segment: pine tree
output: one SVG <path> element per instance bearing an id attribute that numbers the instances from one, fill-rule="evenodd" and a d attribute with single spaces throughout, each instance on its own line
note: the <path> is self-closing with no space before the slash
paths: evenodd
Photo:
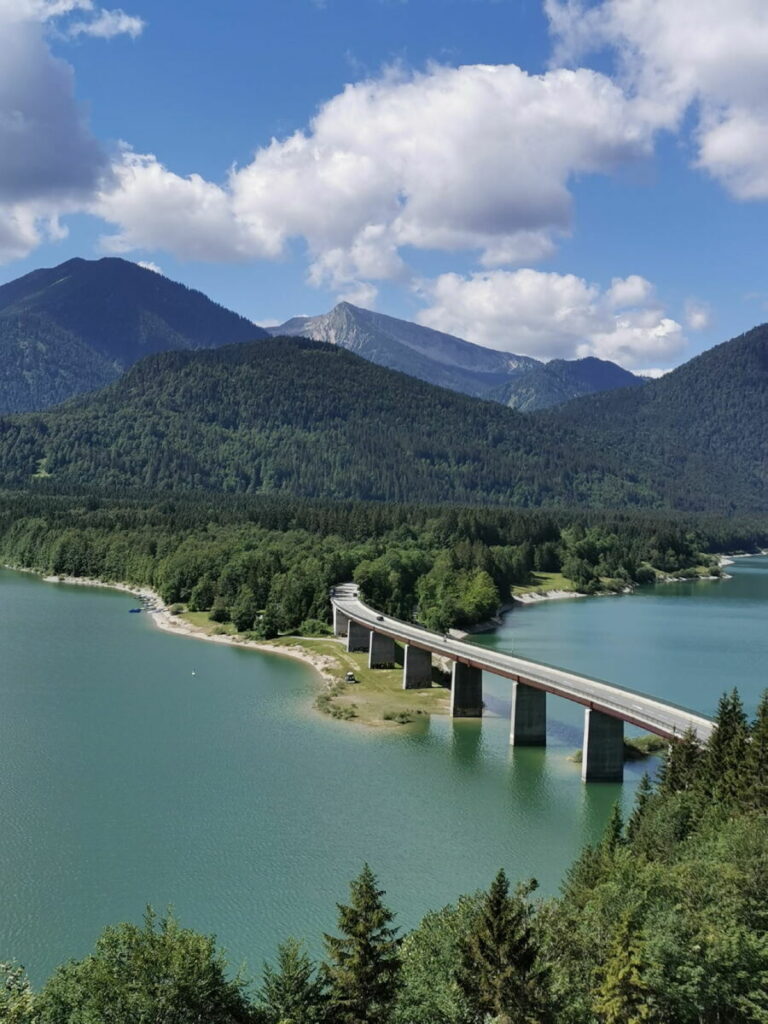
<path id="1" fill-rule="evenodd" d="M 500 870 L 481 904 L 473 927 L 460 944 L 456 980 L 477 1022 L 492 1017 L 501 1024 L 540 1022 L 548 1019 L 546 990 L 547 986 L 546 972 L 539 960 L 538 947 L 533 925 L 533 911 L 528 898 L 538 884 L 532 880 L 510 896 L 506 872 Z"/>
<path id="2" fill-rule="evenodd" d="M 764 810 L 768 809 L 768 689 L 762 695 L 751 730 L 747 756 L 748 800 L 749 806 L 755 809 Z"/>
<path id="3" fill-rule="evenodd" d="M 659 773 L 659 791 L 665 794 L 688 791 L 692 789 L 699 776 L 703 755 L 702 749 L 698 739 L 692 729 L 688 729 L 680 738 L 671 742 L 668 750 L 666 759 Z"/>
<path id="4" fill-rule="evenodd" d="M 33 1024 L 37 1017 L 35 1013 L 35 1002 L 31 987 L 23 967 L 15 963 L 0 962 L 0 1020 L 5 1024 Z"/>
<path id="5" fill-rule="evenodd" d="M 726 803 L 740 803 L 748 786 L 747 769 L 747 750 L 749 739 L 748 721 L 738 692 L 735 688 L 730 694 L 725 694 L 721 697 L 716 718 L 717 725 L 706 746 L 701 770 L 702 784 L 705 793 L 710 797 Z"/>
<path id="6" fill-rule="evenodd" d="M 315 976 L 315 965 L 304 950 L 302 943 L 294 939 L 289 939 L 278 947 L 277 963 L 276 967 L 264 964 L 262 984 L 258 992 L 259 1007 L 263 1010 L 265 1024 L 314 1024 L 322 1019 L 323 987 L 321 980 Z"/>
<path id="7" fill-rule="evenodd" d="M 383 890 L 378 889 L 376 877 L 366 863 L 359 876 L 351 884 L 351 905 L 338 904 L 338 926 L 343 936 L 337 937 L 325 934 L 324 938 L 330 962 L 325 966 L 324 977 L 329 990 L 331 1024 L 385 1024 L 390 1019 L 400 980 L 400 962 L 398 949 L 397 928 L 390 926 L 394 916 L 382 901 Z"/>
<path id="8" fill-rule="evenodd" d="M 638 834 L 649 802 L 653 794 L 653 787 L 647 771 L 643 775 L 636 794 L 634 808 L 627 824 L 627 841 L 631 844 Z"/>
<path id="9" fill-rule="evenodd" d="M 641 1024 L 652 1019 L 648 987 L 643 977 L 642 943 L 633 933 L 630 913 L 625 913 L 622 917 L 618 931 L 601 972 L 601 978 L 595 1000 L 595 1010 L 603 1024 Z"/>
<path id="10" fill-rule="evenodd" d="M 621 846 L 625 843 L 624 834 L 624 824 L 619 802 L 614 803 L 609 821 L 604 832 L 601 842 L 601 850 L 604 854 L 611 855 Z"/>

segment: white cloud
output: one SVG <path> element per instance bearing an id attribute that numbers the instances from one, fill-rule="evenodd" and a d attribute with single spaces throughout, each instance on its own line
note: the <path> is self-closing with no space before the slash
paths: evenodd
<path id="1" fill-rule="evenodd" d="M 75 99 L 72 68 L 52 55 L 45 39 L 43 21 L 59 12 L 74 9 L 74 3 L 44 4 L 13 0 L 0 0 L 0 262 L 24 257 L 45 239 L 60 239 L 63 234 L 58 218 L 81 207 L 90 200 L 100 176 L 107 170 L 107 162 L 99 146 L 90 133 Z"/>
<path id="2" fill-rule="evenodd" d="M 696 164 L 714 176 L 738 199 L 768 199 L 768 4 L 763 0 L 663 0 L 605 0 L 588 8 L 578 0 L 544 0 L 557 43 L 555 60 L 575 60 L 590 50 L 613 46 L 619 55 L 621 80 L 635 100 L 637 113 L 651 126 L 678 130 L 688 109 L 693 111 L 696 125 L 694 135 L 698 150 Z"/>
<path id="3" fill-rule="evenodd" d="M 646 365 L 649 360 L 666 360 L 678 354 L 686 344 L 681 325 L 652 303 L 652 286 L 638 276 L 614 280 L 607 291 L 572 274 L 546 273 L 527 268 L 514 271 L 499 270 L 469 275 L 445 274 L 422 285 L 422 293 L 431 303 L 416 316 L 420 323 L 496 349 L 543 358 L 581 358 L 587 356 L 611 359 L 629 368 Z"/>
<path id="4" fill-rule="evenodd" d="M 708 327 L 711 321 L 711 312 L 710 308 L 707 304 L 694 299 L 688 299 L 685 304 L 685 317 L 687 326 L 692 330 L 702 330 Z"/>
<path id="5" fill-rule="evenodd" d="M 159 265 L 151 261 L 137 261 L 137 265 L 147 270 L 151 271 L 160 275 L 165 276 L 164 272 Z"/>
<path id="6" fill-rule="evenodd" d="M 95 18 L 87 21 L 76 21 L 68 27 L 67 34 L 73 37 L 85 35 L 97 38 L 110 39 L 122 34 L 126 34 L 133 38 L 138 38 L 145 26 L 145 22 L 140 17 L 129 15 L 119 9 L 112 10 L 100 9 Z"/>
<path id="7" fill-rule="evenodd" d="M 222 185 L 195 177 L 181 178 L 152 157 L 126 152 L 116 168 L 116 186 L 104 190 L 96 211 L 118 228 L 108 245 L 114 251 L 162 247 L 185 259 L 278 258 L 291 238 L 305 239 L 312 261 L 310 280 L 339 289 L 357 288 L 361 281 L 406 278 L 402 249 L 480 250 L 485 266 L 510 265 L 550 255 L 555 234 L 570 230 L 571 219 L 570 180 L 577 174 L 608 172 L 649 152 L 652 138 L 622 94 L 605 76 L 588 70 L 559 70 L 536 76 L 510 66 L 433 67 L 424 73 L 407 75 L 393 69 L 379 78 L 351 85 L 323 106 L 308 129 L 259 149 L 246 167 L 234 169 Z"/>

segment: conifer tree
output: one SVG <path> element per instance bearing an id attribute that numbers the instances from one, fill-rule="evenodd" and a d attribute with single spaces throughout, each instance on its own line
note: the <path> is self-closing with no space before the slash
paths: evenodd
<path id="1" fill-rule="evenodd" d="M 643 976 L 642 946 L 640 941 L 633 931 L 630 913 L 625 913 L 622 917 L 618 931 L 601 972 L 601 977 L 595 1000 L 595 1010 L 603 1024 L 641 1024 L 652 1019 L 648 988 Z"/>
<path id="2" fill-rule="evenodd" d="M 500 870 L 480 905 L 473 927 L 460 943 L 456 980 L 477 1022 L 482 1022 L 489 1017 L 501 1024 L 534 1024 L 548 1020 L 547 974 L 539 958 L 538 943 L 534 933 L 533 920 L 534 912 L 528 898 L 538 885 L 533 879 L 522 885 L 510 896 L 508 879 L 504 871 Z"/>
<path id="3" fill-rule="evenodd" d="M 23 967 L 15 963 L 8 963 L 0 962 L 0 1020 L 5 1024 L 33 1024 L 37 1018 L 35 1011 L 35 1002 L 31 987 Z"/>
<path id="4" fill-rule="evenodd" d="M 264 964 L 262 984 L 258 992 L 259 1007 L 263 1012 L 264 1024 L 314 1024 L 322 1019 L 323 997 L 323 986 L 315 971 L 315 965 L 305 951 L 302 943 L 294 939 L 289 939 L 278 947 L 276 968 L 268 964 Z"/>
<path id="5" fill-rule="evenodd" d="M 763 692 L 751 730 L 750 741 L 747 754 L 747 776 L 749 781 L 748 800 L 749 806 L 755 809 L 764 810 L 768 809 L 768 690 Z"/>
<path id="6" fill-rule="evenodd" d="M 643 775 L 636 794 L 634 807 L 627 824 L 627 841 L 631 844 L 636 837 L 639 831 L 649 802 L 653 794 L 653 787 L 647 771 Z"/>
<path id="7" fill-rule="evenodd" d="M 670 744 L 665 761 L 659 773 L 659 788 L 661 792 L 666 794 L 689 791 L 694 785 L 697 780 L 703 754 L 701 746 L 695 734 L 692 729 L 687 729 L 680 739 L 673 740 Z"/>
<path id="8" fill-rule="evenodd" d="M 366 863 L 359 876 L 350 884 L 351 898 L 349 905 L 338 904 L 338 926 L 343 936 L 324 935 L 329 961 L 324 970 L 324 977 L 329 990 L 331 1024 L 388 1024 L 400 981 L 400 962 L 398 949 L 397 928 L 391 925 L 394 915 L 383 903 L 384 892 L 377 887 L 377 878 Z"/>
<path id="9" fill-rule="evenodd" d="M 624 821 L 618 801 L 613 806 L 611 816 L 605 829 L 601 843 L 601 851 L 605 854 L 611 855 L 625 842 L 624 835 Z"/>
<path id="10" fill-rule="evenodd" d="M 734 688 L 730 694 L 725 694 L 721 697 L 716 718 L 717 726 L 707 743 L 701 768 L 702 786 L 706 794 L 726 803 L 740 802 L 744 796 L 744 791 L 748 784 L 747 771 L 747 750 L 749 739 L 748 721 L 738 691 Z"/>

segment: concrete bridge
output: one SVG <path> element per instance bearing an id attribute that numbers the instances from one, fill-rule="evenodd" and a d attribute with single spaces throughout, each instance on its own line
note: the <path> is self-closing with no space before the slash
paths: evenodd
<path id="1" fill-rule="evenodd" d="M 432 654 L 444 656 L 451 664 L 451 715 L 458 718 L 483 715 L 482 675 L 485 671 L 512 681 L 511 744 L 521 746 L 544 746 L 546 742 L 546 696 L 547 692 L 585 706 L 582 769 L 583 781 L 621 781 L 623 777 L 625 722 L 670 740 L 691 729 L 702 743 L 706 741 L 715 727 L 710 717 L 625 688 L 509 654 L 489 650 L 464 639 L 457 639 L 387 616 L 364 604 L 355 584 L 341 584 L 331 591 L 335 635 L 347 637 L 347 651 L 367 651 L 370 668 L 391 667 L 402 661 L 404 690 L 432 686 Z"/>

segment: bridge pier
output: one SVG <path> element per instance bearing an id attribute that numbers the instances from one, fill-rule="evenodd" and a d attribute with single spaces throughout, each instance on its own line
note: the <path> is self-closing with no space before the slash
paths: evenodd
<path id="1" fill-rule="evenodd" d="M 333 604 L 333 628 L 335 636 L 342 636 L 347 635 L 349 621 L 349 617 L 337 607 Z"/>
<path id="2" fill-rule="evenodd" d="M 546 692 L 515 680 L 512 687 L 512 698 L 510 744 L 514 746 L 546 746 Z"/>
<path id="3" fill-rule="evenodd" d="M 621 782 L 623 778 L 624 760 L 624 721 L 591 708 L 585 708 L 583 749 L 582 747 L 582 782 L 599 781 Z"/>
<path id="4" fill-rule="evenodd" d="M 416 647 L 411 644 L 406 644 L 404 649 L 403 678 L 403 689 L 421 688 L 432 687 L 432 656 L 431 651 Z"/>
<path id="5" fill-rule="evenodd" d="M 481 717 L 483 708 L 482 693 L 482 670 L 457 661 L 454 661 L 452 669 L 451 692 L 451 714 L 453 718 L 476 717 Z"/>
<path id="6" fill-rule="evenodd" d="M 347 652 L 369 651 L 369 642 L 370 630 L 366 627 L 350 619 L 348 620 L 347 643 Z"/>
<path id="7" fill-rule="evenodd" d="M 370 633 L 368 665 L 369 669 L 394 667 L 395 662 L 395 642 L 392 638 L 376 632 L 372 630 Z"/>

